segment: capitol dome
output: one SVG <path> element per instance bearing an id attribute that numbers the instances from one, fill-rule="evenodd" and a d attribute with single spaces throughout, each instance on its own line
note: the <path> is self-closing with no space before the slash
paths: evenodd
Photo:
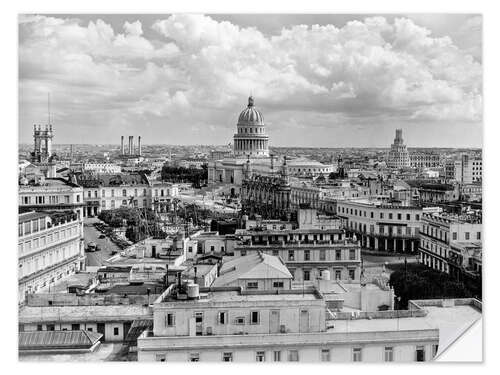
<path id="1" fill-rule="evenodd" d="M 263 116 L 261 112 L 254 107 L 254 100 L 251 95 L 248 99 L 248 107 L 242 111 L 239 116 L 237 126 L 237 132 L 234 136 L 234 152 L 236 156 L 269 157 L 268 142 L 269 138 L 266 133 L 265 125 Z"/>
<path id="2" fill-rule="evenodd" d="M 254 104 L 254 100 L 251 95 L 248 99 L 248 104 L 247 108 L 242 111 L 239 116 L 238 121 L 238 125 L 264 125 L 264 120 L 261 112 L 255 108 Z"/>

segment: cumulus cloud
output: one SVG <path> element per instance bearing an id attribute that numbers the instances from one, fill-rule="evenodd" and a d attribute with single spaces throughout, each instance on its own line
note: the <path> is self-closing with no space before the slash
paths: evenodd
<path id="1" fill-rule="evenodd" d="M 297 123 L 302 123 L 299 112 L 340 115 L 344 120 L 366 118 L 367 124 L 381 118 L 404 122 L 419 120 L 477 122 L 482 120 L 482 65 L 470 49 L 460 49 L 449 36 L 434 37 L 431 31 L 402 16 L 389 23 L 385 17 L 373 17 L 351 21 L 340 27 L 332 25 L 297 25 L 285 28 L 275 35 L 267 35 L 252 27 L 244 28 L 226 21 L 219 22 L 205 15 L 181 14 L 167 17 L 147 26 L 139 20 L 124 23 L 119 31 L 100 19 L 84 24 L 77 19 L 40 16 L 21 16 L 19 21 L 20 35 L 19 57 L 21 98 L 32 98 L 26 91 L 40 92 L 46 89 L 56 90 L 62 117 L 68 111 L 93 111 L 99 113 L 121 111 L 132 121 L 142 118 L 182 118 L 193 123 L 219 123 L 223 127 L 232 127 L 231 119 L 244 105 L 245 97 L 252 92 L 257 102 L 273 113 L 294 111 Z M 465 30 L 476 29 L 480 20 L 475 18 L 463 26 Z M 275 121 L 275 126 L 286 126 Z M 146 38 L 143 28 L 149 31 Z"/>

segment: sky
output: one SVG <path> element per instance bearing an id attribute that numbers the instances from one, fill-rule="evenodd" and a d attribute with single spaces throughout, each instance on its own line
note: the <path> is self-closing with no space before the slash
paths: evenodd
<path id="1" fill-rule="evenodd" d="M 482 16 L 473 14 L 307 15 L 254 14 L 94 15 L 93 14 L 19 15 L 19 143 L 32 143 L 33 124 L 45 125 L 48 121 L 48 96 L 50 92 L 50 118 L 55 132 L 54 143 L 119 144 L 121 135 L 141 135 L 143 144 L 229 144 L 235 131 L 238 115 L 246 107 L 249 94 L 254 97 L 256 106 L 263 114 L 272 146 L 336 147 L 388 147 L 393 140 L 396 128 L 402 128 L 406 144 L 411 147 L 481 147 L 483 130 L 482 37 Z"/>

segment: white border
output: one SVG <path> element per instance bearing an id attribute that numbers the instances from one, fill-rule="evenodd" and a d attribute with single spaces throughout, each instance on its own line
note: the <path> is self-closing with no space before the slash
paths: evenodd
<path id="1" fill-rule="evenodd" d="M 496 293 L 489 294 L 490 289 L 495 288 L 494 267 L 499 264 L 495 238 L 495 219 L 493 213 L 498 206 L 498 194 L 494 193 L 499 184 L 495 161 L 500 160 L 497 128 L 500 124 L 498 116 L 498 72 L 500 65 L 498 47 L 499 25 L 497 8 L 494 1 L 471 0 L 465 1 L 455 0 L 446 4 L 442 1 L 430 0 L 406 1 L 389 0 L 336 2 L 324 0 L 312 0 L 304 1 L 292 0 L 282 3 L 260 0 L 238 2 L 232 1 L 171 0 L 163 2 L 151 0 L 132 1 L 126 0 L 92 0 L 80 1 L 46 0 L 42 2 L 34 0 L 20 0 L 6 5 L 7 1 L 2 2 L 1 44 L 2 48 L 1 68 L 2 100 L 3 144 L 0 148 L 3 162 L 2 207 L 2 232 L 7 240 L 2 242 L 2 249 L 7 258 L 3 263 L 2 276 L 3 294 L 1 354 L 4 370 L 9 372 L 52 373 L 99 373 L 110 370 L 113 366 L 120 366 L 118 371 L 128 373 L 140 371 L 179 371 L 190 373 L 202 371 L 235 372 L 249 373 L 255 369 L 249 365 L 192 367 L 183 364 L 162 369 L 156 365 L 140 365 L 131 363 L 111 364 L 39 364 L 17 363 L 17 315 L 16 282 L 17 260 L 15 231 L 17 208 L 17 102 L 17 14 L 33 12 L 46 13 L 162 13 L 185 12 L 236 13 L 482 13 L 484 17 L 484 101 L 485 105 L 484 118 L 484 202 L 484 246 L 483 269 L 485 273 L 484 297 L 486 301 L 483 312 L 489 333 L 485 335 L 485 359 L 488 367 L 494 366 L 497 357 L 495 343 L 498 321 L 494 313 L 498 310 L 498 299 Z M 317 371 L 328 371 L 369 372 L 374 371 L 415 373 L 423 371 L 442 371 L 441 365 L 425 365 L 425 369 L 412 365 L 389 366 L 364 364 L 360 366 L 335 364 L 335 368 L 316 368 Z M 469 342 L 463 348 L 456 344 L 448 353 L 454 359 L 473 359 L 471 355 L 480 339 L 481 330 L 475 329 L 467 332 L 476 338 L 476 345 Z M 453 372 L 458 374 L 477 370 L 467 365 L 447 364 Z M 309 370 L 301 366 L 286 366 L 282 364 L 278 371 L 302 372 Z M 260 371 L 277 371 L 269 366 L 260 366 Z M 15 370 L 6 367 L 16 366 Z"/>

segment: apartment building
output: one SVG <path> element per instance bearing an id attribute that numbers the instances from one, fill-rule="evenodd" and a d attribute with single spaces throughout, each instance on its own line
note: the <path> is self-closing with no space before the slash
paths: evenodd
<path id="1" fill-rule="evenodd" d="M 391 203 L 376 199 L 355 199 L 353 200 L 338 201 L 337 206 L 337 215 L 343 219 L 343 224 L 348 233 L 355 234 L 360 241 L 362 247 L 378 251 L 401 252 L 408 252 L 412 253 L 417 251 L 419 238 L 418 237 L 422 212 L 422 207 L 404 206 L 398 203 Z"/>
<path id="2" fill-rule="evenodd" d="M 265 254 L 281 257 L 292 275 L 294 282 L 301 284 L 311 284 L 321 276 L 322 271 L 328 271 L 337 280 L 356 282 L 360 280 L 360 274 L 361 256 L 359 243 L 346 238 L 344 230 L 338 229 L 292 229 L 260 230 L 256 228 L 251 230 L 236 230 L 236 236 L 242 240 L 237 240 L 234 246 L 234 253 L 236 257 L 249 255 L 260 251 Z"/>
<path id="3" fill-rule="evenodd" d="M 83 243 L 83 222 L 76 212 L 69 212 L 55 212 L 51 213 L 41 212 L 29 212 L 20 214 L 18 220 L 18 286 L 19 292 L 18 299 L 21 304 L 28 294 L 37 292 L 45 288 L 49 290 L 51 285 L 85 268 L 85 257 Z"/>
<path id="4" fill-rule="evenodd" d="M 466 247 L 468 243 L 471 247 L 474 243 L 481 243 L 482 233 L 481 217 L 476 215 L 455 215 L 444 213 L 425 213 L 422 217 L 422 227 L 420 233 L 420 243 L 419 247 L 420 259 L 420 263 L 424 264 L 429 267 L 442 272 L 450 273 L 450 259 L 455 265 L 457 264 L 456 257 L 459 247 Z M 453 246 L 456 250 L 452 251 Z"/>

